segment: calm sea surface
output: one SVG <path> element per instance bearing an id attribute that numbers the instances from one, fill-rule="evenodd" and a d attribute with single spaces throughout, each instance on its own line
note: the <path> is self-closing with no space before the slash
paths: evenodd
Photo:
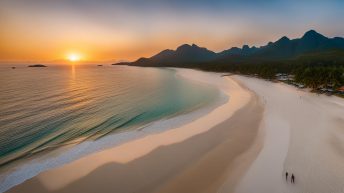
<path id="1" fill-rule="evenodd" d="M 117 66 L 105 66 L 101 67 L 93 66 L 52 66 L 45 68 L 30 68 L 22 66 L 15 69 L 0 67 L 0 165 L 46 150 L 69 144 L 77 144 L 86 140 L 95 140 L 111 133 L 137 128 L 156 120 L 173 116 L 190 111 L 212 102 L 219 94 L 215 88 L 203 85 L 183 79 L 177 76 L 174 70 L 170 69 L 144 68 Z"/>

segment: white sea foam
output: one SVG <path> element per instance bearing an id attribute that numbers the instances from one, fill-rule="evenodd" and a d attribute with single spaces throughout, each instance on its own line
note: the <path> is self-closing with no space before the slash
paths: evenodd
<path id="1" fill-rule="evenodd" d="M 117 146 L 126 142 L 154 133 L 161 132 L 172 129 L 193 121 L 207 114 L 216 108 L 224 104 L 229 100 L 229 96 L 228 96 L 220 90 L 220 94 L 218 98 L 210 104 L 194 111 L 167 119 L 156 121 L 141 129 L 128 131 L 106 136 L 96 141 L 86 141 L 71 148 L 61 153 L 56 156 L 56 152 L 49 153 L 42 158 L 33 159 L 24 164 L 17 167 L 13 172 L 1 175 L 0 192 L 4 192 L 12 187 L 21 183 L 39 174 L 40 173 L 50 169 L 59 167 L 87 155 L 112 147 Z M 212 73 L 204 73 L 196 71 L 184 69 L 177 70 L 177 75 L 191 80 L 209 84 L 210 85 L 215 85 L 214 79 L 222 79 L 218 74 L 212 74 L 211 78 L 207 77 Z"/>

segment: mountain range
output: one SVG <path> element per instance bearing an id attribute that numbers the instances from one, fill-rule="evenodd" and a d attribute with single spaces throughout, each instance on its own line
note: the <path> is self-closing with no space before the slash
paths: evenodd
<path id="1" fill-rule="evenodd" d="M 304 34 L 301 38 L 291 39 L 285 36 L 274 42 L 269 42 L 267 45 L 259 47 L 250 47 L 246 44 L 241 48 L 235 47 L 216 53 L 206 48 L 200 47 L 194 44 L 190 45 L 186 44 L 180 46 L 175 50 L 169 50 L 171 49 L 164 50 L 157 54 L 149 58 L 141 58 L 133 62 L 128 62 L 116 63 L 122 65 L 149 66 L 184 66 L 192 63 L 192 65 L 206 63 L 235 63 L 249 61 L 276 61 L 293 59 L 303 55 L 308 54 L 337 50 L 344 50 L 344 38 L 339 37 L 329 38 L 313 30 L 310 30 Z"/>

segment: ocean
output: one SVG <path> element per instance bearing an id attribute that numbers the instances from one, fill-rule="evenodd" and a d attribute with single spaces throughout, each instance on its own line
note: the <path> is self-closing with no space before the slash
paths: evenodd
<path id="1" fill-rule="evenodd" d="M 13 162 L 44 153 L 62 146 L 79 144 L 89 140 L 96 140 L 108 135 L 139 129 L 157 120 L 166 119 L 195 110 L 209 104 L 219 96 L 219 92 L 216 88 L 188 80 L 178 76 L 174 69 L 160 68 L 145 68 L 122 66 L 112 66 L 108 65 L 100 66 L 89 66 L 85 65 L 75 66 L 64 66 L 51 66 L 44 68 L 31 68 L 23 66 L 13 69 L 6 67 L 0 67 L 0 165 L 2 166 Z"/>

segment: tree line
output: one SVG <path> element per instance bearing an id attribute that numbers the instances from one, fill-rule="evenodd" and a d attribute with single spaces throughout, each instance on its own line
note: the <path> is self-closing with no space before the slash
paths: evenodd
<path id="1" fill-rule="evenodd" d="M 275 79 L 277 73 L 283 73 L 295 76 L 295 82 L 304 84 L 306 86 L 315 89 L 322 87 L 326 87 L 330 86 L 335 89 L 343 85 L 344 85 L 344 51 L 338 50 L 333 50 L 331 51 L 313 53 L 302 55 L 296 58 L 288 59 L 265 60 L 264 58 L 253 58 L 233 57 L 215 61 L 196 63 L 152 63 L 148 62 L 146 63 L 130 64 L 133 65 L 152 67 L 170 67 L 193 68 L 207 71 L 222 72 L 229 72 L 237 74 L 252 75 L 271 80 Z"/>
<path id="2" fill-rule="evenodd" d="M 200 69 L 219 72 L 229 72 L 247 75 L 254 75 L 262 78 L 271 80 L 277 78 L 274 76 L 278 73 L 283 73 L 291 75 L 295 75 L 295 82 L 304 84 L 306 86 L 315 89 L 322 87 L 330 87 L 337 88 L 344 85 L 344 52 L 340 51 L 331 51 L 333 52 L 315 53 L 298 57 L 298 58 L 286 60 L 266 61 L 258 59 L 254 59 L 236 62 L 206 63 L 202 65 L 197 65 Z"/>

